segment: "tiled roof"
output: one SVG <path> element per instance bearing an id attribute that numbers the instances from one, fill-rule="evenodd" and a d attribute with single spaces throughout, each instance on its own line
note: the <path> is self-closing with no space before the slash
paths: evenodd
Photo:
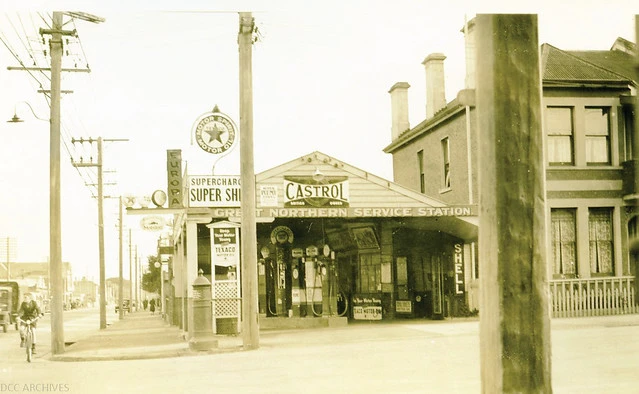
<path id="1" fill-rule="evenodd" d="M 636 60 L 632 55 L 618 50 L 611 50 L 599 51 L 595 50 L 585 51 L 564 51 L 547 44 L 542 44 L 543 68 L 543 81 L 548 81 L 606 83 L 629 83 L 635 79 L 633 67 Z"/>

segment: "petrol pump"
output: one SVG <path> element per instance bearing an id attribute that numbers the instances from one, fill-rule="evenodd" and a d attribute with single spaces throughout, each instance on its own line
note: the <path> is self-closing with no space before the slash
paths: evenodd
<path id="1" fill-rule="evenodd" d="M 266 316 L 288 316 L 288 310 L 291 309 L 291 268 L 290 249 L 284 245 L 277 245 L 275 252 L 275 258 L 264 258 L 265 270 Z"/>
<path id="2" fill-rule="evenodd" d="M 275 242 L 259 249 L 262 257 L 258 262 L 258 293 L 260 304 L 260 312 L 269 317 L 315 317 L 343 315 L 338 312 L 338 299 L 339 293 L 335 254 L 327 244 L 320 250 L 316 245 L 310 245 L 305 248 L 294 247 L 291 236 L 286 232 L 280 230 L 274 235 Z"/>
<path id="3" fill-rule="evenodd" d="M 292 304 L 292 308 L 291 312 L 293 317 L 304 317 L 308 315 L 307 302 L 307 298 L 305 290 L 306 286 L 305 280 L 306 276 L 304 254 L 303 248 L 295 248 L 291 251 L 292 257 L 291 271 L 292 281 L 292 289 L 291 294 Z"/>

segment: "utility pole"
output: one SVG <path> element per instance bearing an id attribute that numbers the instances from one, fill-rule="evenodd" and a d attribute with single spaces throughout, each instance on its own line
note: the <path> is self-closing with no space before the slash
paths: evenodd
<path id="1" fill-rule="evenodd" d="M 119 312 L 118 310 L 119 320 L 122 320 L 124 317 L 123 304 L 123 199 L 120 195 L 119 200 L 119 229 L 118 227 L 119 235 L 119 270 L 118 293 L 118 298 Z"/>
<path id="2" fill-rule="evenodd" d="M 130 277 L 129 284 L 129 309 L 131 312 L 131 304 L 133 300 L 133 267 L 132 246 L 132 230 L 133 229 L 129 228 L 129 238 L 128 236 L 129 242 L 129 279 Z"/>
<path id="3" fill-rule="evenodd" d="M 138 247 L 136 244 L 135 253 L 135 262 L 136 260 L 135 269 L 135 308 L 137 311 L 139 306 L 138 301 L 138 295 L 140 291 L 139 275 L 138 270 L 140 262 L 138 254 Z M 133 296 L 131 301 L 133 302 Z"/>
<path id="4" fill-rule="evenodd" d="M 62 31 L 62 12 L 53 12 L 51 30 L 40 29 L 40 34 L 51 34 L 49 42 L 51 59 L 51 85 L 50 93 L 51 97 L 50 116 L 50 243 L 50 255 L 49 278 L 51 294 L 51 349 L 53 355 L 64 353 L 63 299 L 64 295 L 62 265 L 61 236 L 60 147 L 60 114 L 62 39 L 62 35 L 74 35 L 76 32 Z"/>
<path id="5" fill-rule="evenodd" d="M 0 253 L 4 252 L 6 255 L 6 265 L 5 270 L 6 268 L 7 281 L 10 281 L 11 277 L 11 273 L 10 264 L 12 258 L 15 259 L 16 251 L 16 242 L 15 238 L 12 238 L 8 236 L 6 238 L 6 242 L 0 243 Z"/>
<path id="6" fill-rule="evenodd" d="M 51 317 L 51 351 L 54 355 L 64 353 L 63 306 L 64 291 L 63 284 L 61 241 L 61 211 L 60 152 L 60 109 L 61 93 L 70 93 L 61 89 L 61 71 L 89 72 L 89 69 L 62 69 L 63 42 L 61 36 L 77 36 L 76 31 L 62 30 L 63 24 L 63 13 L 75 18 L 96 23 L 104 22 L 104 19 L 87 13 L 80 12 L 66 13 L 54 11 L 52 15 L 51 29 L 39 29 L 39 35 L 50 35 L 49 45 L 51 61 L 50 68 L 28 67 L 7 67 L 8 70 L 33 71 L 50 71 L 50 90 L 39 90 L 39 92 L 50 94 L 50 194 L 50 223 L 49 230 L 50 234 L 49 277 Z"/>
<path id="7" fill-rule="evenodd" d="M 477 61 L 476 97 L 477 121 L 480 134 L 479 159 L 479 244 L 481 268 L 480 331 L 480 359 L 482 393 L 552 393 L 551 377 L 550 328 L 546 255 L 546 209 L 545 170 L 543 150 L 542 113 L 537 16 L 529 14 L 512 15 L 480 14 L 477 18 L 477 53 L 481 53 L 481 61 Z"/>
<path id="8" fill-rule="evenodd" d="M 104 239 L 104 223 L 103 204 L 104 200 L 103 189 L 103 142 L 114 142 L 129 141 L 126 139 L 103 139 L 99 137 L 96 139 L 90 138 L 86 140 L 82 138 L 78 140 L 72 138 L 72 143 L 82 143 L 87 142 L 91 144 L 97 142 L 97 163 L 93 163 L 92 159 L 88 164 L 81 158 L 80 162 L 73 162 L 74 167 L 97 167 L 97 174 L 98 224 L 99 250 L 99 275 L 100 319 L 100 329 L 106 329 L 107 325 L 106 314 L 106 291 L 105 268 Z"/>
<path id="9" fill-rule="evenodd" d="M 255 30 L 254 18 L 250 12 L 239 12 L 239 19 L 240 26 L 238 39 L 239 51 L 240 124 L 241 196 L 241 262 L 242 276 L 241 280 L 242 292 L 242 327 L 243 349 L 248 350 L 259 349 L 259 330 L 257 264 L 256 205 L 253 141 L 253 103 L 252 80 L 252 47 Z"/>
<path id="10" fill-rule="evenodd" d="M 632 156 L 633 160 L 633 165 L 635 180 L 635 188 L 634 193 L 637 193 L 639 190 L 636 189 L 639 184 L 639 93 L 635 93 L 634 104 L 634 125 L 633 152 Z M 634 281 L 635 299 L 635 304 L 639 305 L 639 238 L 639 234 L 635 234 L 635 238 L 631 240 L 629 246 L 634 262 L 631 267 L 631 272 L 635 277 Z M 635 71 L 634 75 L 636 83 L 639 84 L 639 52 L 637 52 L 634 59 L 635 65 Z M 639 46 L 639 14 L 635 14 L 635 43 Z M 635 200 L 635 206 L 639 206 L 639 200 Z"/>

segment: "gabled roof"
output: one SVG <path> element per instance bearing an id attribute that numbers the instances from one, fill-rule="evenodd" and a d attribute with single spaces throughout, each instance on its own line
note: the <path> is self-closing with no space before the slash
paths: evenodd
<path id="1" fill-rule="evenodd" d="M 589 83 L 623 85 L 631 84 L 635 80 L 633 66 L 636 60 L 631 54 L 618 50 L 609 50 L 567 51 L 561 50 L 549 44 L 543 44 L 541 49 L 542 53 L 543 80 L 544 84 L 561 82 L 566 84 L 573 83 Z"/>
<path id="2" fill-rule="evenodd" d="M 345 172 L 350 176 L 364 180 L 372 185 L 370 186 L 386 189 L 396 194 L 395 198 L 404 198 L 433 207 L 447 207 L 448 204 L 412 190 L 406 188 L 400 185 L 355 167 L 321 152 L 315 151 L 306 155 L 257 174 L 256 175 L 256 183 L 262 183 L 267 182 L 271 178 L 275 178 L 286 173 L 289 174 L 297 170 L 304 172 L 309 172 L 303 167 L 308 167 L 311 175 L 315 169 L 319 169 L 326 174 L 330 174 L 332 169 L 341 173 Z"/>

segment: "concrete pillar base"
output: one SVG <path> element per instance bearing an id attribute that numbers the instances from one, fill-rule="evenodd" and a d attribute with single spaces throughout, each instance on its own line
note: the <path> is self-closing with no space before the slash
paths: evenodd
<path id="1" fill-rule="evenodd" d="M 196 351 L 206 351 L 214 349 L 218 347 L 218 340 L 211 336 L 204 336 L 206 337 L 192 338 L 189 341 L 189 349 Z"/>

